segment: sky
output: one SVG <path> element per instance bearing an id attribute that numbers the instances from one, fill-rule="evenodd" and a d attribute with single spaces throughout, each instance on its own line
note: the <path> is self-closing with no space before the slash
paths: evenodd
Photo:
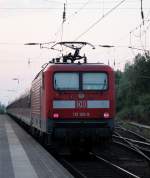
<path id="1" fill-rule="evenodd" d="M 73 41 L 75 40 L 91 42 L 97 48 L 94 50 L 89 47 L 85 47 L 82 52 L 86 54 L 89 62 L 101 62 L 107 64 L 109 63 L 116 71 L 118 69 L 123 70 L 126 62 L 133 62 L 133 58 L 139 53 L 143 53 L 143 50 L 150 50 L 150 0 L 143 0 L 143 7 L 144 19 L 141 18 L 141 0 L 63 0 L 0 0 L 0 102 L 6 105 L 12 101 L 31 86 L 31 82 L 36 74 L 41 69 L 41 65 L 49 61 L 54 57 L 58 56 L 60 54 L 54 50 L 42 49 L 38 46 L 28 46 L 23 44 L 33 42 L 40 43 L 44 43 L 53 41 L 57 42 L 62 40 L 65 41 Z M 64 2 L 66 7 L 66 19 L 63 24 L 63 18 Z M 110 48 L 103 48 L 98 45 L 110 45 L 116 47 Z M 129 45 L 133 48 L 143 49 L 142 50 L 132 49 L 128 49 Z"/>

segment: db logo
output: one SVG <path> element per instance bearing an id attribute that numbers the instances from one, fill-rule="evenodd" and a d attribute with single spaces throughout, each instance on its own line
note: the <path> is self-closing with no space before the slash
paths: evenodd
<path id="1" fill-rule="evenodd" d="M 87 101 L 85 100 L 80 100 L 76 101 L 76 108 L 87 108 Z"/>

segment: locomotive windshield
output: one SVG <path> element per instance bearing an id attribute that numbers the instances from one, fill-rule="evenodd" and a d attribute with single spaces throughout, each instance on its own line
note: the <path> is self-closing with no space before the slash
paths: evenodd
<path id="1" fill-rule="evenodd" d="M 92 90 L 106 90 L 108 87 L 108 77 L 106 73 L 100 72 L 84 72 L 80 73 L 76 72 L 59 72 L 54 74 L 54 88 L 57 90 Z"/>
<path id="2" fill-rule="evenodd" d="M 77 73 L 55 73 L 54 78 L 54 88 L 58 90 L 79 90 L 79 74 Z"/>
<path id="3" fill-rule="evenodd" d="M 107 88 L 107 74 L 105 73 L 83 73 L 82 76 L 82 84 L 83 90 L 106 90 Z"/>

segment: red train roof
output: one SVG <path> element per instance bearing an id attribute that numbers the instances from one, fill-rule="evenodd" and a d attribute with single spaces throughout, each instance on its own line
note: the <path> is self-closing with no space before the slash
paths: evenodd
<path id="1" fill-rule="evenodd" d="M 110 72 L 114 70 L 110 67 L 110 66 L 98 63 L 90 63 L 84 64 L 86 63 L 79 64 L 73 63 L 75 64 L 51 64 L 46 67 L 44 71 L 44 72 L 49 71 L 64 71 L 62 70 L 67 71 L 83 71 L 81 70 L 88 71 L 98 71 L 96 70 L 100 71 L 99 70 L 105 71 L 109 71 Z"/>

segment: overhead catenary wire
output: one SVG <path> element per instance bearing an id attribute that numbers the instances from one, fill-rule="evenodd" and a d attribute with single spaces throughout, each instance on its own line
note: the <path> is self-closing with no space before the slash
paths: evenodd
<path id="1" fill-rule="evenodd" d="M 19 10 L 17 11 L 24 10 L 42 10 L 46 11 L 53 10 L 61 10 L 64 8 L 60 7 L 3 7 L 1 8 L 0 6 L 0 11 L 12 11 Z M 87 10 L 91 10 L 95 11 L 93 10 L 98 10 L 102 9 L 103 11 L 103 9 L 108 10 L 111 8 L 109 7 L 103 7 L 105 8 L 101 7 L 101 8 L 96 6 L 94 7 L 88 7 L 83 9 Z M 125 8 L 118 8 L 118 10 L 139 10 L 139 8 L 137 7 L 130 7 L 132 8 L 128 7 L 123 7 Z M 75 10 L 73 9 L 79 10 L 82 8 L 80 7 L 68 7 L 68 10 Z M 150 7 L 143 7 L 143 9 L 148 10 L 150 9 Z"/>
<path id="2" fill-rule="evenodd" d="M 73 1 L 67 3 L 69 4 L 83 4 L 86 2 L 83 0 L 75 0 Z M 53 0 L 42 0 L 50 3 L 55 3 L 64 4 L 64 2 Z M 105 3 L 115 3 L 119 1 L 120 0 L 116 0 L 112 1 L 114 0 L 108 0 L 110 1 L 106 0 L 108 1 L 105 0 Z M 97 4 L 102 3 L 103 3 L 104 0 L 95 0 L 91 3 L 99 3 Z M 130 0 L 129 3 L 135 3 L 138 1 L 136 0 Z"/>
<path id="3" fill-rule="evenodd" d="M 114 1 L 117 2 L 119 1 Z"/>
<path id="4" fill-rule="evenodd" d="M 137 25 L 136 27 L 133 28 L 126 34 L 124 36 L 118 39 L 119 42 L 122 39 L 125 38 L 126 36 L 130 35 L 129 37 L 129 43 L 131 44 L 131 34 L 133 34 L 136 31 L 140 29 L 140 31 L 141 31 L 141 27 L 142 27 L 143 22 L 140 23 L 140 24 Z M 148 22 L 149 23 L 150 22 L 149 15 L 150 15 L 150 10 L 148 11 L 148 13 L 145 19 L 144 19 L 144 25 L 146 25 L 146 22 Z M 149 29 L 149 25 L 147 25 L 146 29 Z M 140 35 L 139 37 L 141 37 Z M 141 33 L 141 32 L 140 33 Z M 141 34 L 140 34 L 141 35 Z"/>
<path id="5" fill-rule="evenodd" d="M 70 17 L 69 21 L 73 19 L 73 17 L 74 17 L 78 14 L 84 9 L 85 9 L 85 8 L 89 3 L 91 0 L 87 0 L 77 11 L 73 12 L 72 16 Z M 68 23 L 69 25 L 69 22 Z"/>
<path id="6" fill-rule="evenodd" d="M 70 22 L 73 18 L 74 17 L 82 11 L 88 4 L 91 0 L 88 0 L 84 3 L 83 4 L 79 9 L 80 10 L 75 11 L 72 15 L 72 17 L 71 15 L 68 21 L 67 19 L 68 23 L 66 24 L 69 24 L 69 20 Z M 61 25 L 61 40 L 62 42 L 64 27 L 64 22 L 66 22 L 66 8 L 64 8 L 63 16 L 65 16 L 65 21 L 63 18 L 63 21 Z M 66 1 L 66 7 L 68 4 L 67 0 Z M 57 35 L 59 31 L 57 31 L 56 34 Z"/>
<path id="7" fill-rule="evenodd" d="M 89 27 L 74 40 L 77 40 L 87 33 L 88 32 L 93 28 L 102 20 L 108 15 L 121 5 L 121 4 L 125 2 L 127 0 L 123 0 L 120 2 L 107 12 L 100 18 Z"/>
<path id="8" fill-rule="evenodd" d="M 64 22 L 66 22 L 66 8 L 68 8 L 67 5 L 68 5 L 68 1 L 66 0 L 66 3 L 65 8 L 63 12 L 63 14 L 64 18 L 62 23 L 61 24 L 58 28 L 59 29 L 55 32 L 54 36 L 55 35 L 57 39 L 57 35 L 60 31 L 61 33 L 61 42 L 62 40 L 63 34 L 63 30 Z M 83 4 L 79 9 L 79 10 L 74 12 L 69 19 L 69 21 L 73 19 L 74 15 L 75 16 L 84 9 L 91 0 L 89 0 L 84 3 Z M 69 25 L 69 22 L 68 23 Z"/>

